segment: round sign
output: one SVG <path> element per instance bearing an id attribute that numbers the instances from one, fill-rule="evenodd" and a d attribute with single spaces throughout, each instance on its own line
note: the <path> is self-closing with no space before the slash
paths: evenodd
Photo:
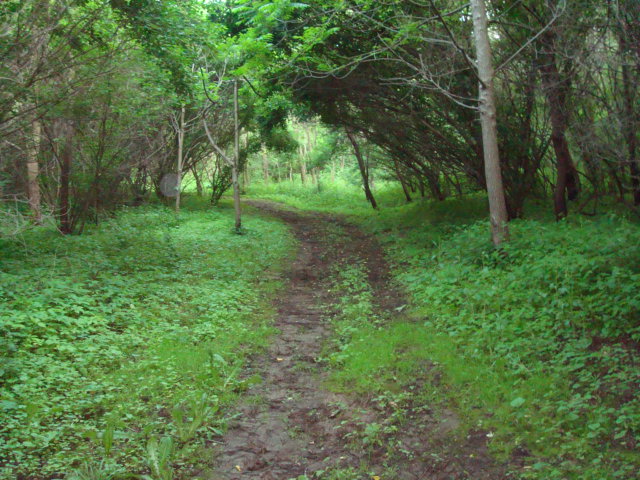
<path id="1" fill-rule="evenodd" d="M 166 173 L 162 178 L 160 182 L 160 190 L 166 197 L 173 198 L 178 195 L 178 175 L 174 173 Z"/>

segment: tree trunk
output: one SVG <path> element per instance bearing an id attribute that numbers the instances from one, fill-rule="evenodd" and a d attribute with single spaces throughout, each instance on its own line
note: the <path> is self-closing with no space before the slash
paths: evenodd
<path id="1" fill-rule="evenodd" d="M 238 111 L 238 82 L 237 78 L 234 82 L 234 118 L 235 142 L 234 156 L 232 168 L 232 180 L 235 215 L 235 229 L 236 233 L 241 233 L 241 216 L 240 191 L 238 177 L 239 160 L 240 156 L 239 145 L 239 136 L 240 132 L 239 128 Z"/>
<path id="2" fill-rule="evenodd" d="M 489 41 L 486 10 L 484 0 L 471 0 L 473 15 L 473 22 L 479 80 L 479 104 L 483 143 L 483 153 L 485 173 L 489 203 L 491 231 L 494 245 L 498 247 L 509 238 L 509 232 L 507 224 L 508 218 L 500 165 L 496 121 L 496 109 L 493 83 L 494 79 L 494 71 L 492 63 L 492 55 Z"/>
<path id="3" fill-rule="evenodd" d="M 405 181 L 400 169 L 399 164 L 395 156 L 393 160 L 394 164 L 394 169 L 396 177 L 401 185 L 407 203 L 411 203 L 412 199 Z"/>
<path id="4" fill-rule="evenodd" d="M 378 208 L 377 203 L 371 191 L 369 184 L 369 180 L 368 169 L 363 158 L 358 144 L 354 136 L 351 131 L 347 127 L 346 132 L 347 136 L 351 143 L 353 147 L 354 153 L 356 157 L 361 175 L 366 198 L 375 210 Z"/>
<path id="5" fill-rule="evenodd" d="M 203 194 L 203 189 L 202 180 L 199 173 L 198 172 L 196 166 L 194 165 L 191 169 L 192 174 L 193 174 L 196 184 L 197 196 L 202 198 Z"/>
<path id="6" fill-rule="evenodd" d="M 32 136 L 32 144 L 29 150 L 27 160 L 27 193 L 29 206 L 36 224 L 42 224 L 41 201 L 41 196 L 39 182 L 39 168 L 38 157 L 40 148 L 41 132 L 41 126 L 39 120 L 34 120 L 32 125 L 33 129 Z"/>
<path id="7" fill-rule="evenodd" d="M 300 173 L 301 179 L 301 183 L 304 185 L 306 181 L 307 174 L 306 163 L 304 159 L 301 159 Z"/>
<path id="8" fill-rule="evenodd" d="M 181 191 L 182 174 L 183 162 L 183 154 L 185 114 L 185 109 L 184 104 L 181 108 L 179 124 L 178 131 L 178 143 L 177 166 L 176 196 L 175 207 L 176 213 L 179 213 L 180 209 Z"/>
<path id="9" fill-rule="evenodd" d="M 418 188 L 421 198 L 425 198 L 426 196 L 425 186 L 422 177 L 419 177 L 417 181 L 417 184 Z"/>
<path id="10" fill-rule="evenodd" d="M 634 105 L 634 94 L 633 89 L 636 88 L 632 80 L 629 65 L 625 63 L 623 58 L 622 70 L 623 90 L 623 102 L 624 110 L 623 129 L 628 151 L 628 161 L 631 180 L 631 187 L 634 205 L 640 205 L 640 167 L 637 156 L 637 123 Z M 621 57 L 627 49 L 627 43 L 624 34 L 620 34 L 620 43 Z"/>
<path id="11" fill-rule="evenodd" d="M 264 145 L 263 145 L 261 150 L 263 162 L 263 170 L 264 184 L 268 184 L 270 179 L 269 174 L 269 161 L 267 153 L 267 151 Z"/>
<path id="12" fill-rule="evenodd" d="M 70 179 L 73 150 L 73 127 L 65 123 L 64 130 L 64 134 L 65 138 L 64 143 L 60 157 L 60 177 L 59 200 L 60 232 L 64 234 L 71 234 L 73 229 L 72 225 L 70 207 Z"/>
<path id="13" fill-rule="evenodd" d="M 558 220 L 567 216 L 568 212 L 567 201 L 567 193 L 570 200 L 577 198 L 580 189 L 578 174 L 573 162 L 566 137 L 567 122 L 566 107 L 566 96 L 565 85 L 557 68 L 555 54 L 553 50 L 555 41 L 555 33 L 547 32 L 543 37 L 544 42 L 539 65 L 543 87 L 549 108 L 552 129 L 551 138 L 556 158 L 557 177 L 554 189 L 554 210 Z"/>

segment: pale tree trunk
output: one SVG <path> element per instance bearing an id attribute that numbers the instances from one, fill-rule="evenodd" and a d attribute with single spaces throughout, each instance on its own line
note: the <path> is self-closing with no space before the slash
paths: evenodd
<path id="1" fill-rule="evenodd" d="M 71 220 L 70 203 L 70 179 L 73 150 L 73 127 L 68 124 L 64 124 L 64 143 L 60 157 L 60 176 L 59 199 L 60 232 L 64 234 L 71 234 L 73 229 Z"/>
<path id="2" fill-rule="evenodd" d="M 234 119 L 235 141 L 234 157 L 232 167 L 232 180 L 235 215 L 235 229 L 236 233 L 241 233 L 241 216 L 240 191 L 238 177 L 239 161 L 240 157 L 239 140 L 240 131 L 239 131 L 238 108 L 238 81 L 237 78 L 234 82 Z"/>
<path id="3" fill-rule="evenodd" d="M 39 169 L 38 156 L 40 147 L 41 133 L 41 127 L 40 123 L 37 119 L 32 123 L 33 130 L 32 135 L 32 144 L 27 157 L 27 186 L 28 202 L 36 224 L 42 224 L 41 202 L 41 198 L 39 182 Z"/>
<path id="4" fill-rule="evenodd" d="M 269 174 L 269 161 L 267 153 L 267 151 L 264 145 L 263 145 L 261 149 L 262 158 L 263 162 L 263 175 L 265 184 L 268 184 L 270 179 Z"/>
<path id="5" fill-rule="evenodd" d="M 301 183 L 304 185 L 306 181 L 307 174 L 306 165 L 304 158 L 302 158 L 301 161 L 300 171 L 301 179 Z"/>
<path id="6" fill-rule="evenodd" d="M 374 209 L 378 209 L 377 203 L 371 191 L 369 183 L 369 174 L 367 166 L 362 155 L 357 141 L 351 131 L 347 127 L 346 132 L 347 136 L 351 143 L 353 147 L 354 153 L 356 157 L 361 175 L 366 198 Z"/>
<path id="7" fill-rule="evenodd" d="M 245 166 L 242 173 L 244 188 L 246 189 L 250 184 L 250 182 L 251 180 L 249 171 L 248 166 Z"/>
<path id="8" fill-rule="evenodd" d="M 492 63 L 492 55 L 489 41 L 486 9 L 484 0 L 471 0 L 473 15 L 473 22 L 479 80 L 479 106 L 482 132 L 485 174 L 489 203 L 491 231 L 493 243 L 497 247 L 510 238 L 507 224 L 508 218 L 500 165 L 496 121 L 496 111 L 494 89 L 494 71 Z"/>
<path id="9" fill-rule="evenodd" d="M 203 194 L 203 189 L 202 180 L 198 171 L 197 170 L 196 166 L 194 165 L 191 169 L 192 174 L 193 174 L 196 184 L 197 196 L 202 198 Z"/>
<path id="10" fill-rule="evenodd" d="M 175 210 L 178 214 L 180 210 L 181 190 L 183 159 L 184 130 L 185 120 L 185 109 L 184 104 L 181 108 L 179 124 L 178 131 L 178 145 L 177 168 L 176 195 Z"/>

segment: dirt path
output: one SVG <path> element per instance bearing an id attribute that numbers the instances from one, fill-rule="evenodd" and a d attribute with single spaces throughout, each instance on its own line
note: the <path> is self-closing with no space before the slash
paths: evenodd
<path id="1" fill-rule="evenodd" d="M 275 326 L 279 331 L 265 355 L 253 360 L 247 375 L 260 375 L 262 382 L 250 388 L 244 401 L 238 408 L 237 420 L 229 428 L 220 447 L 216 472 L 211 480 L 228 479 L 290 480 L 305 475 L 311 480 L 314 472 L 351 467 L 356 469 L 364 463 L 374 465 L 382 460 L 349 445 L 344 435 L 364 424 L 375 421 L 385 414 L 368 405 L 366 401 L 330 392 L 323 386 L 327 373 L 318 360 L 325 341 L 330 333 L 328 324 L 323 319 L 322 307 L 333 303 L 325 283 L 333 265 L 346 259 L 362 258 L 369 268 L 369 281 L 380 309 L 390 311 L 403 303 L 402 295 L 391 287 L 388 268 L 381 249 L 375 240 L 348 224 L 326 215 L 303 213 L 284 209 L 268 202 L 252 202 L 253 206 L 287 223 L 301 245 L 289 271 L 288 284 L 277 305 L 278 315 Z M 430 441 L 420 436 L 429 434 L 415 427 L 406 430 L 398 442 L 406 447 L 405 458 L 393 460 L 405 462 L 406 467 L 396 468 L 398 479 L 482 478 L 497 479 L 496 472 L 490 465 L 484 443 L 471 441 L 462 454 L 469 461 L 453 458 L 434 467 L 433 455 L 423 455 Z M 327 228 L 337 228 L 343 233 L 337 238 L 327 233 Z M 437 430 L 428 420 L 419 424 Z M 456 422 L 448 417 L 446 423 Z"/>

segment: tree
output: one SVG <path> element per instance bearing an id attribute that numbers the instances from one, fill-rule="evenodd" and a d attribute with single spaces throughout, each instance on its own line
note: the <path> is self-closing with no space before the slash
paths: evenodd
<path id="1" fill-rule="evenodd" d="M 494 72 L 487 25 L 487 18 L 484 0 L 471 0 L 479 79 L 479 105 L 482 130 L 485 172 L 489 202 L 492 239 L 495 246 L 499 246 L 508 239 L 509 233 L 507 224 L 508 218 L 501 173 L 496 123 L 496 112 L 494 86 Z"/>

